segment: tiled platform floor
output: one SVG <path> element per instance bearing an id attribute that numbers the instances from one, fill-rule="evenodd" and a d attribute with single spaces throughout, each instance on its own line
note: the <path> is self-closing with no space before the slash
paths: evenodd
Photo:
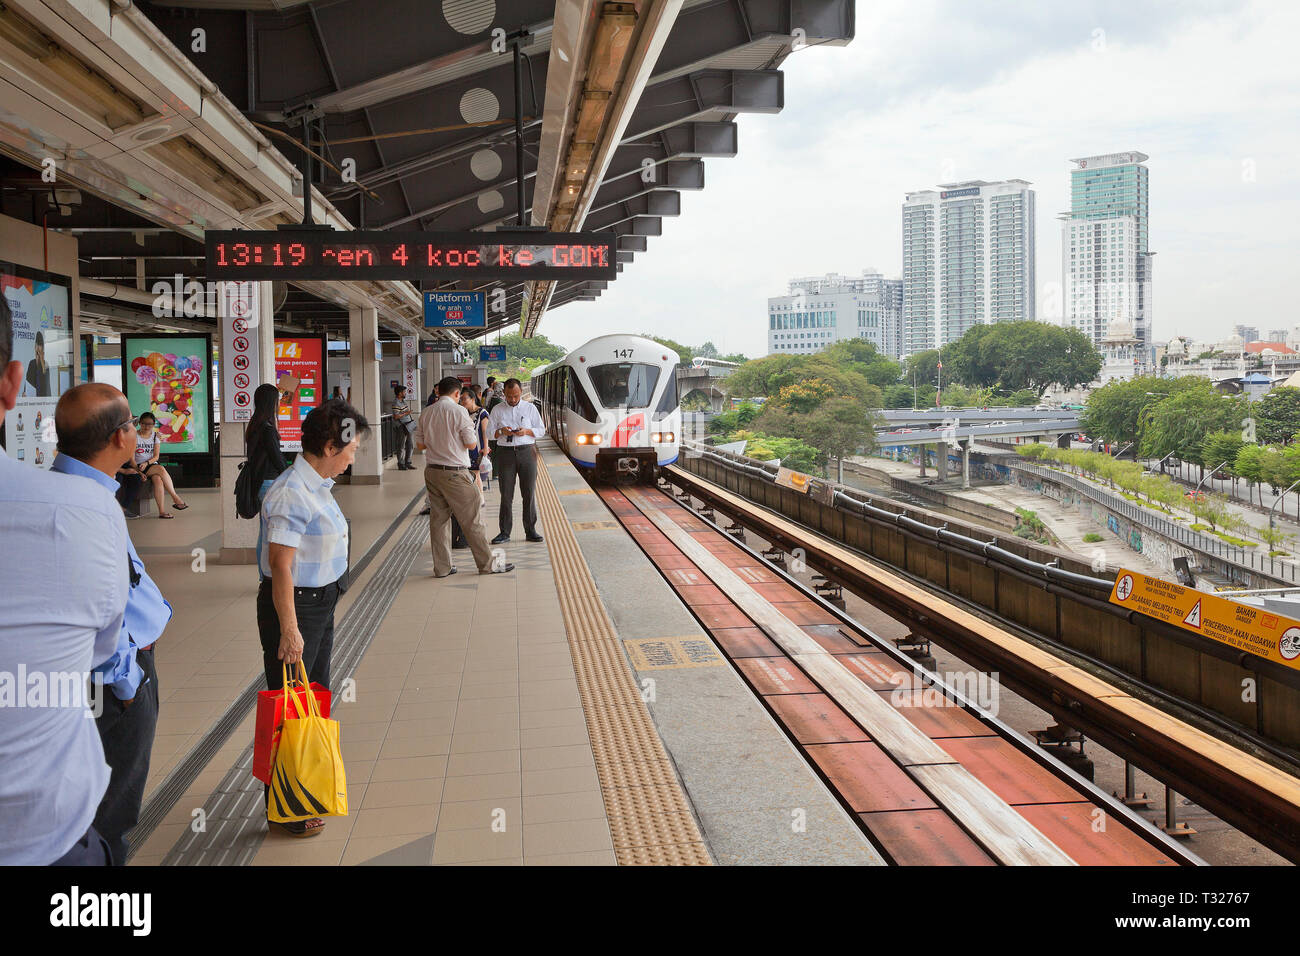
<path id="1" fill-rule="evenodd" d="M 329 819 L 323 835 L 304 841 L 270 833 L 253 860 L 254 864 L 524 864 L 613 864 L 615 859 L 545 543 L 524 543 L 517 500 L 514 540 L 504 547 L 516 570 L 506 575 L 477 576 L 469 552 L 457 552 L 458 575 L 435 581 L 427 545 L 423 546 L 355 674 L 355 701 L 336 703 L 349 784 L 350 816 Z M 150 783 L 161 779 L 261 667 L 253 615 L 254 569 L 209 567 L 202 584 L 189 569 L 189 536 L 205 531 L 202 492 L 184 518 L 140 529 L 146 519 L 130 523 L 152 571 L 178 611 L 159 653 L 164 717 Z M 354 521 L 354 556 L 367 547 L 418 490 L 422 473 L 389 471 L 382 486 L 339 487 L 337 496 Z M 133 859 L 133 864 L 157 864 L 186 829 L 194 807 L 199 807 L 251 738 L 251 717 L 238 729 Z M 495 533 L 497 500 L 495 483 L 485 511 L 490 536 Z M 353 600 L 367 582 L 362 580 L 346 596 Z M 217 530 L 214 518 L 207 518 L 208 534 Z"/>

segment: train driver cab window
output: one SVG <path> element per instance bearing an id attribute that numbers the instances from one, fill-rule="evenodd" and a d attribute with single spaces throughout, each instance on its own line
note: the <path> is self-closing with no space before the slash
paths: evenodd
<path id="1" fill-rule="evenodd" d="M 588 371 L 599 403 L 606 408 L 626 407 L 631 408 L 646 408 L 650 405 L 659 376 L 659 367 L 647 364 L 623 362 L 606 364 L 593 367 Z"/>
<path id="2" fill-rule="evenodd" d="M 652 416 L 652 421 L 660 421 L 675 412 L 680 404 L 679 387 L 676 372 L 676 367 L 671 367 L 669 371 L 669 377 L 659 401 Z"/>
<path id="3" fill-rule="evenodd" d="M 567 407 L 586 421 L 594 423 L 598 422 L 598 417 L 585 389 L 577 377 L 576 372 L 571 368 L 567 368 L 567 390 L 568 398 Z"/>

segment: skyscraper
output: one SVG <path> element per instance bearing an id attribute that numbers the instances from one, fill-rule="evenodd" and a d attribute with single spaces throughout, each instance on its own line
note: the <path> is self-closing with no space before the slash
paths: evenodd
<path id="1" fill-rule="evenodd" d="M 941 185 L 939 189 L 908 193 L 903 208 L 903 349 L 906 355 L 941 346 L 960 337 L 975 324 L 1035 319 L 1035 194 L 1026 180 L 1013 179 L 995 182 L 971 181 Z"/>
<path id="2" fill-rule="evenodd" d="M 1071 209 L 1061 215 L 1065 325 L 1078 328 L 1100 345 L 1114 320 L 1130 323 L 1144 353 L 1149 353 L 1151 342 L 1152 285 L 1152 254 L 1148 248 L 1148 168 L 1143 164 L 1150 157 L 1140 152 L 1132 151 L 1070 160 L 1077 166 L 1071 173 Z"/>

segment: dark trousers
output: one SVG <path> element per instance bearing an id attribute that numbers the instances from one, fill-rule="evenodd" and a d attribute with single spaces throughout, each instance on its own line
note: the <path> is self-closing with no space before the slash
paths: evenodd
<path id="1" fill-rule="evenodd" d="M 405 426 L 399 425 L 401 432 L 401 436 L 399 439 L 397 456 L 399 464 L 410 465 L 414 444 L 412 434 Z"/>
<path id="2" fill-rule="evenodd" d="M 111 866 L 114 861 L 107 842 L 92 825 L 78 842 L 73 845 L 64 855 L 50 864 L 52 866 Z"/>
<path id="3" fill-rule="evenodd" d="M 330 689 L 330 663 L 334 633 L 334 614 L 340 591 L 337 582 L 318 588 L 294 587 L 294 600 L 298 626 L 304 642 L 303 661 L 310 680 Z M 277 690 L 283 686 L 282 662 L 278 656 L 280 641 L 280 619 L 273 603 L 271 578 L 264 578 L 260 585 L 257 601 L 257 616 L 260 641 L 263 649 L 264 669 L 268 689 Z"/>
<path id="4" fill-rule="evenodd" d="M 534 444 L 517 447 L 504 443 L 498 443 L 493 456 L 493 465 L 497 472 L 500 488 L 499 532 L 504 535 L 510 535 L 513 526 L 512 509 L 515 485 L 518 479 L 522 500 L 523 521 L 526 535 L 536 535 L 537 513 L 535 499 L 535 492 L 537 460 Z"/>
<path id="5" fill-rule="evenodd" d="M 126 474 L 118 476 L 119 485 L 116 496 L 118 502 L 127 513 L 138 514 L 139 510 L 138 498 L 144 478 L 138 474 Z"/>
<path id="6" fill-rule="evenodd" d="M 104 688 L 104 709 L 96 721 L 106 761 L 111 771 L 110 782 L 94 817 L 94 827 L 108 844 L 114 863 L 125 866 L 128 847 L 125 836 L 138 821 L 148 775 L 159 710 L 158 684 L 153 651 L 141 649 L 136 656 L 145 677 L 129 707 L 121 702 L 108 687 Z"/>

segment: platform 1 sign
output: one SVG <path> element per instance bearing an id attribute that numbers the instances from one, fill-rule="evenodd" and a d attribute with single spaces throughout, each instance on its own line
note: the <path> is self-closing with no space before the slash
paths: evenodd
<path id="1" fill-rule="evenodd" d="M 485 294 L 480 292 L 450 291 L 446 292 L 423 291 L 424 324 L 425 328 L 486 328 Z"/>
<path id="2" fill-rule="evenodd" d="M 1264 609 L 1233 601 L 1134 571 L 1121 570 L 1112 589 L 1110 602 L 1237 649 L 1300 671 L 1300 622 Z"/>
<path id="3" fill-rule="evenodd" d="M 504 362 L 506 359 L 506 347 L 502 345 L 479 346 L 479 361 L 483 363 L 498 362 Z"/>

